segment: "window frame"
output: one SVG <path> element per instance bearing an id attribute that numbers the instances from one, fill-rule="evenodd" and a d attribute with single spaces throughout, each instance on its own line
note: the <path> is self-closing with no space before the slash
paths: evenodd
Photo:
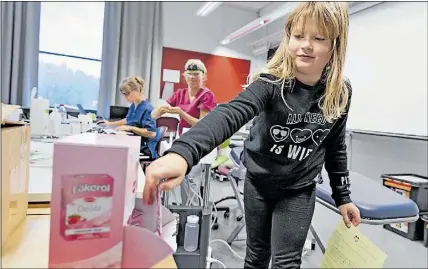
<path id="1" fill-rule="evenodd" d="M 39 50 L 39 54 L 43 54 L 55 56 L 58 56 L 72 58 L 76 59 L 85 60 L 99 62 L 101 63 L 102 61 L 101 59 L 91 58 L 78 56 L 74 55 L 64 54 Z"/>

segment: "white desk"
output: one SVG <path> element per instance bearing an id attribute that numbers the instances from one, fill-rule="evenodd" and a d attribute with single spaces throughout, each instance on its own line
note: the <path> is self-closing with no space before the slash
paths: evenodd
<path id="1" fill-rule="evenodd" d="M 29 185 L 28 189 L 29 195 L 29 202 L 50 202 L 51 197 L 52 183 L 52 170 L 53 148 L 53 143 L 49 143 L 38 141 L 31 141 L 31 149 L 32 151 L 36 150 L 48 158 L 44 159 L 37 159 L 32 164 L 30 160 L 29 179 Z"/>
<path id="2" fill-rule="evenodd" d="M 53 148 L 54 143 L 50 143 L 41 141 L 31 141 L 31 149 L 32 151 L 36 150 L 48 158 L 42 159 L 35 160 L 33 164 L 30 164 L 29 175 L 29 186 L 28 190 L 29 194 L 29 202 L 50 202 L 52 190 L 52 170 Z M 204 171 L 210 171 L 210 167 L 217 157 L 217 149 L 215 149 L 199 162 L 203 167 Z M 140 169 L 137 184 L 138 190 L 142 191 L 142 187 L 144 184 L 145 177 L 142 169 Z M 203 178 L 205 178 L 204 174 Z"/>
<path id="3" fill-rule="evenodd" d="M 29 186 L 28 190 L 29 196 L 29 202 L 50 202 L 51 198 L 52 188 L 52 170 L 53 148 L 53 143 L 48 143 L 37 141 L 31 141 L 31 150 L 36 150 L 40 152 L 48 157 L 47 159 L 42 159 L 36 160 L 34 164 L 30 164 L 29 175 Z M 142 192 L 145 180 L 145 177 L 141 167 L 139 165 L 139 169 L 137 183 L 137 190 Z"/>

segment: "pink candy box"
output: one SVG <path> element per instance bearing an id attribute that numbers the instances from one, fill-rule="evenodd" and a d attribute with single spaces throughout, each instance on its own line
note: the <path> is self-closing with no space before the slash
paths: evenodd
<path id="1" fill-rule="evenodd" d="M 49 268 L 121 268 L 124 236 L 124 229 L 135 206 L 135 189 L 139 166 L 139 159 L 140 137 L 132 136 L 120 136 L 90 133 L 66 137 L 58 141 L 54 145 L 51 209 L 51 221 L 49 253 Z"/>

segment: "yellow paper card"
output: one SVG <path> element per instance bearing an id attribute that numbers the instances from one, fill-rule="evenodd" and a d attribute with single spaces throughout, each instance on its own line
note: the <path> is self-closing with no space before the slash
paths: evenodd
<path id="1" fill-rule="evenodd" d="M 340 220 L 328 243 L 323 259 L 321 263 L 321 268 L 382 268 L 386 259 L 387 255 L 375 245 L 355 227 L 347 228 L 342 219 Z"/>

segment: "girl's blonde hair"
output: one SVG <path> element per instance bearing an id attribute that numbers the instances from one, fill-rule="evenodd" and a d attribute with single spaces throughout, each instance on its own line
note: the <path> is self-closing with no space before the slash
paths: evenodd
<path id="1" fill-rule="evenodd" d="M 140 94 L 144 94 L 144 86 L 145 82 L 143 78 L 138 76 L 133 76 L 127 78 L 122 81 L 119 87 L 120 92 L 124 94 L 126 94 L 132 91 L 136 91 L 140 93 Z"/>
<path id="2" fill-rule="evenodd" d="M 343 77 L 343 71 L 347 45 L 349 21 L 348 8 L 347 4 L 342 2 L 305 2 L 298 5 L 296 9 L 288 15 L 285 27 L 285 36 L 277 50 L 273 56 L 268 62 L 262 71 L 253 76 L 253 80 L 260 79 L 267 80 L 260 77 L 260 73 L 268 73 L 280 78 L 277 82 L 269 81 L 275 83 L 282 81 L 282 89 L 284 87 L 286 80 L 295 78 L 296 74 L 296 68 L 295 63 L 288 50 L 288 44 L 291 32 L 295 27 L 302 27 L 303 32 L 307 20 L 314 19 L 318 26 L 321 34 L 332 41 L 332 45 L 331 58 L 324 71 L 322 79 L 325 80 L 326 86 L 325 92 L 322 99 L 324 99 L 320 106 L 324 116 L 329 122 L 340 117 L 346 109 L 350 90 L 345 83 Z"/>

